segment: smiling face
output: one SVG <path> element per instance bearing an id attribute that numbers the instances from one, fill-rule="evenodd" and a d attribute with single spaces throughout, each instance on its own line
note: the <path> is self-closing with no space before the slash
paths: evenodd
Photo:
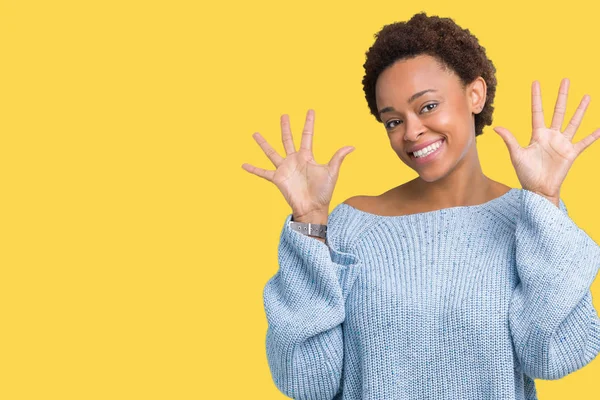
<path id="1" fill-rule="evenodd" d="M 423 180 L 430 182 L 440 179 L 458 168 L 479 167 L 475 143 L 474 113 L 480 112 L 485 103 L 485 81 L 480 77 L 463 88 L 460 78 L 453 71 L 444 69 L 436 59 L 428 55 L 420 55 L 416 57 L 397 61 L 379 75 L 376 85 L 376 100 L 381 119 L 389 138 L 392 148 L 404 163 L 419 174 Z M 426 157 L 419 158 L 409 151 L 437 141 L 429 150 L 435 150 Z"/>

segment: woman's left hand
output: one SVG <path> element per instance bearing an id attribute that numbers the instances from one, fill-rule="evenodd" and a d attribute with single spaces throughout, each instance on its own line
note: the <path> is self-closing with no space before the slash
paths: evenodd
<path id="1" fill-rule="evenodd" d="M 540 85 L 538 81 L 534 81 L 532 85 L 532 136 L 529 144 L 526 148 L 521 147 L 512 133 L 507 129 L 500 127 L 494 127 L 494 131 L 501 136 L 508 148 L 512 163 L 515 169 L 522 188 L 540 194 L 558 206 L 561 186 L 567 174 L 575 159 L 600 136 L 600 128 L 576 143 L 571 142 L 581 122 L 590 100 L 589 94 L 584 96 L 564 132 L 561 131 L 566 108 L 569 85 L 569 81 L 566 77 L 561 83 L 550 128 L 546 128 L 543 114 Z"/>

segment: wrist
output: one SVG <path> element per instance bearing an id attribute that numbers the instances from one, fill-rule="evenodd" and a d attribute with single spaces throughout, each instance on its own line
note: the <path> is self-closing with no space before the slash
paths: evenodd
<path id="1" fill-rule="evenodd" d="M 560 207 L 559 198 L 559 196 L 552 196 L 546 195 L 542 193 L 535 191 L 531 191 L 545 198 L 557 207 Z"/>
<path id="2" fill-rule="evenodd" d="M 298 220 L 292 215 L 292 218 L 289 222 L 290 229 L 300 232 L 300 233 L 319 240 L 326 244 L 327 226 L 327 215 L 323 216 L 319 214 L 320 215 L 316 215 L 304 216 Z"/>
<path id="3" fill-rule="evenodd" d="M 292 213 L 292 221 L 304 223 L 327 225 L 328 219 L 328 213 L 323 211 L 315 212 L 303 214 L 298 214 Z"/>

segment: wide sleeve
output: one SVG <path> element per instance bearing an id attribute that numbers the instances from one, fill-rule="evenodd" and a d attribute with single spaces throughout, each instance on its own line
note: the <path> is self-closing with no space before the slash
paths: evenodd
<path id="1" fill-rule="evenodd" d="M 341 395 L 342 368 L 344 355 L 342 325 L 345 318 L 345 300 L 360 267 L 360 261 L 356 255 L 341 250 L 331 245 L 330 236 L 336 236 L 334 241 L 338 242 L 340 230 L 335 227 L 350 221 L 340 215 L 333 219 L 333 211 L 328 220 L 327 244 L 291 229 L 288 224 L 293 214 L 286 217 L 278 248 L 279 269 L 273 277 L 268 280 L 263 291 L 264 306 L 268 323 L 266 338 L 266 350 L 269 367 L 275 384 L 282 393 L 294 399 L 329 400 Z"/>
<path id="2" fill-rule="evenodd" d="M 519 281 L 511 296 L 509 311 L 509 325 L 518 362 L 517 369 L 530 377 L 549 380 L 559 379 L 583 367 L 592 361 L 600 351 L 600 319 L 592 303 L 591 286 L 600 268 L 600 246 L 570 219 L 562 198 L 559 209 L 544 197 L 526 189 L 522 189 L 516 226 L 516 254 L 515 258 Z"/>

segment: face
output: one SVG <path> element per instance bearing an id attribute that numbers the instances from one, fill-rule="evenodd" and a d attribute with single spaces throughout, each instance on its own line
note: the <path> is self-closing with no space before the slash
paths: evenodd
<path id="1" fill-rule="evenodd" d="M 381 119 L 393 149 L 405 164 L 416 171 L 423 180 L 430 182 L 438 180 L 457 170 L 479 166 L 475 143 L 474 114 L 480 112 L 485 102 L 486 85 L 483 79 L 479 77 L 464 88 L 459 77 L 450 70 L 446 70 L 430 55 L 421 55 L 416 57 L 398 61 L 382 72 L 378 78 L 376 85 L 376 100 Z M 432 153 L 422 158 L 416 157 L 411 151 L 433 141 Z"/>

